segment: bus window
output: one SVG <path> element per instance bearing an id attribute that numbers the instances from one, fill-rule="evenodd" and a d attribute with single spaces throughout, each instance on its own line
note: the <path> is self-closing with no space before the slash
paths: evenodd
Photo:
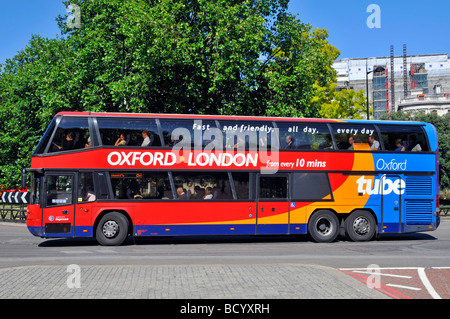
<path id="1" fill-rule="evenodd" d="M 282 121 L 276 123 L 279 130 L 280 146 L 280 150 L 310 150 L 329 149 L 333 149 L 332 139 L 327 125 L 319 123 L 289 122 L 280 122 Z"/>
<path id="2" fill-rule="evenodd" d="M 331 191 L 330 184 L 327 173 L 292 173 L 292 179 L 293 185 L 291 189 L 291 193 L 292 200 L 303 201 L 314 201 L 327 200 L 331 199 Z"/>
<path id="3" fill-rule="evenodd" d="M 217 128 L 215 120 L 183 120 L 161 119 L 160 121 L 164 142 L 166 147 L 172 147 L 183 141 L 188 144 L 182 146 L 191 147 L 195 149 L 201 149 L 206 147 L 210 148 L 221 149 L 222 146 L 220 132 Z M 215 143 L 219 141 L 219 144 Z"/>
<path id="4" fill-rule="evenodd" d="M 96 201 L 96 194 L 94 190 L 93 174 L 91 173 L 80 173 L 79 176 L 78 194 L 77 199 L 78 203 L 85 202 L 89 202 Z"/>
<path id="5" fill-rule="evenodd" d="M 172 191 L 171 188 L 167 173 L 157 172 L 134 173 L 110 172 L 112 186 L 114 193 L 115 199 L 129 200 L 142 199 L 173 199 Z"/>
<path id="6" fill-rule="evenodd" d="M 343 150 L 380 150 L 381 147 L 379 137 L 374 125 L 370 124 L 358 125 L 360 124 L 352 124 L 346 123 L 345 125 L 339 124 L 332 124 L 333 133 L 338 149 Z"/>
<path id="7" fill-rule="evenodd" d="M 232 175 L 233 180 L 236 193 L 237 199 L 249 199 L 250 192 L 249 185 L 249 175 L 251 174 L 244 172 L 233 172 Z"/>
<path id="8" fill-rule="evenodd" d="M 287 199 L 287 176 L 260 176 L 259 190 L 259 197 L 267 199 Z"/>
<path id="9" fill-rule="evenodd" d="M 224 140 L 224 146 L 226 150 L 248 151 L 267 150 L 277 147 L 277 138 L 276 131 L 272 121 L 251 121 L 229 120 L 220 120 L 221 128 Z"/>
<path id="10" fill-rule="evenodd" d="M 429 151 L 428 144 L 423 130 L 421 126 L 415 125 L 387 125 L 377 125 L 379 127 L 386 150 L 395 151 L 397 150 L 402 151 Z M 400 139 L 400 143 L 398 146 L 397 143 Z"/>
<path id="11" fill-rule="evenodd" d="M 162 146 L 160 140 L 156 123 L 154 119 L 146 119 L 120 118 L 97 118 L 98 126 L 101 138 L 102 144 L 109 146 L 123 146 L 146 147 Z M 124 137 L 119 141 L 120 136 Z"/>
<path id="12" fill-rule="evenodd" d="M 227 173 L 201 172 L 194 173 L 190 172 L 174 172 L 173 174 L 174 184 L 177 191 L 177 199 L 213 200 L 234 199 L 231 190 L 229 178 Z"/>
<path id="13" fill-rule="evenodd" d="M 34 171 L 31 175 L 31 190 L 30 188 L 31 198 L 30 203 L 33 204 L 40 204 L 41 194 L 41 188 L 42 175 L 39 174 L 35 172 Z"/>
<path id="14" fill-rule="evenodd" d="M 46 185 L 46 193 L 47 207 L 62 205 L 68 205 L 72 204 L 73 177 L 72 175 L 48 175 Z"/>
<path id="15" fill-rule="evenodd" d="M 85 148 L 87 143 L 90 136 L 89 131 L 88 119 L 80 117 L 63 117 L 60 122 L 57 128 L 49 149 L 50 152 L 68 151 L 72 150 Z"/>

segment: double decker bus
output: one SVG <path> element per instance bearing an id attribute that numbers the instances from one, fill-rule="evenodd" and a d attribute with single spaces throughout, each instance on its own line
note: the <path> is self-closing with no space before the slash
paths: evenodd
<path id="1" fill-rule="evenodd" d="M 343 229 L 352 241 L 368 241 L 383 233 L 403 233 L 435 230 L 439 226 L 438 179 L 438 144 L 436 130 L 431 124 L 418 122 L 364 121 L 227 116 L 61 112 L 55 116 L 32 155 L 31 167 L 24 170 L 24 176 L 29 173 L 31 199 L 27 215 L 27 227 L 33 235 L 45 238 L 60 237 L 94 237 L 101 245 L 121 245 L 128 236 L 226 235 L 292 235 L 308 234 L 316 242 L 333 242 Z"/>

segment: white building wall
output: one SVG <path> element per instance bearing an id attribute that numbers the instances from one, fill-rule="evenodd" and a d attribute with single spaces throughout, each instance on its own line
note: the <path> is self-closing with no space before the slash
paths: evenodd
<path id="1" fill-rule="evenodd" d="M 332 67 L 336 70 L 338 76 L 337 83 L 339 88 L 351 88 L 357 91 L 362 90 L 366 91 L 366 71 L 372 71 L 377 66 L 382 66 L 386 68 L 388 73 L 388 81 L 391 81 L 391 57 L 370 57 L 368 58 L 344 59 L 336 60 Z M 448 54 L 436 54 L 432 55 L 422 55 L 406 56 L 407 65 L 408 95 L 411 95 L 410 73 L 412 64 L 424 64 L 427 73 L 428 85 L 428 101 L 430 101 L 434 92 L 434 86 L 440 85 L 442 94 L 450 93 L 450 60 Z M 393 108 L 390 100 L 389 103 L 391 110 L 397 110 L 404 99 L 403 60 L 403 56 L 394 56 L 394 63 L 395 104 Z M 373 73 L 367 75 L 369 87 L 369 99 L 372 104 L 373 92 L 372 87 Z M 448 110 L 444 107 L 440 109 L 439 113 L 444 113 Z M 391 90 L 389 86 L 389 98 L 391 99 Z M 442 102 L 437 104 L 442 106 Z"/>

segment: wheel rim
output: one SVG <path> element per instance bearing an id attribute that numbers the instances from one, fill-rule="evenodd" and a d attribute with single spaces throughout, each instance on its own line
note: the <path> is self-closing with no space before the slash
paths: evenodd
<path id="1" fill-rule="evenodd" d="M 353 229 L 356 234 L 360 235 L 364 235 L 370 232 L 370 223 L 368 219 L 364 217 L 360 216 L 355 219 L 353 223 Z"/>
<path id="2" fill-rule="evenodd" d="M 104 236 L 108 238 L 112 238 L 116 236 L 118 234 L 119 230 L 119 226 L 117 222 L 113 220 L 109 220 L 103 224 L 103 228 L 102 228 Z"/>
<path id="3" fill-rule="evenodd" d="M 333 224 L 329 219 L 325 218 L 321 218 L 317 221 L 316 226 L 316 230 L 320 235 L 325 236 L 326 236 L 333 232 L 334 229 Z"/>

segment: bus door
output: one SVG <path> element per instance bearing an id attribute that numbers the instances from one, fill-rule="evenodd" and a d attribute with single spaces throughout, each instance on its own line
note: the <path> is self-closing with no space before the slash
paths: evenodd
<path id="1" fill-rule="evenodd" d="M 289 234 L 289 215 L 290 205 L 288 197 L 288 174 L 276 174 L 270 175 L 258 174 L 257 183 L 257 234 Z"/>
<path id="2" fill-rule="evenodd" d="M 49 172 L 44 175 L 44 192 L 42 216 L 42 223 L 43 237 L 73 237 L 73 232 L 75 209 L 74 190 L 76 186 L 74 173 L 56 172 L 55 173 Z"/>
<path id="3" fill-rule="evenodd" d="M 382 231 L 389 232 L 402 232 L 402 224 L 403 194 L 405 190 L 405 186 L 401 176 L 397 175 L 382 175 L 380 183 L 381 183 L 380 189 L 381 191 L 381 227 Z"/>

